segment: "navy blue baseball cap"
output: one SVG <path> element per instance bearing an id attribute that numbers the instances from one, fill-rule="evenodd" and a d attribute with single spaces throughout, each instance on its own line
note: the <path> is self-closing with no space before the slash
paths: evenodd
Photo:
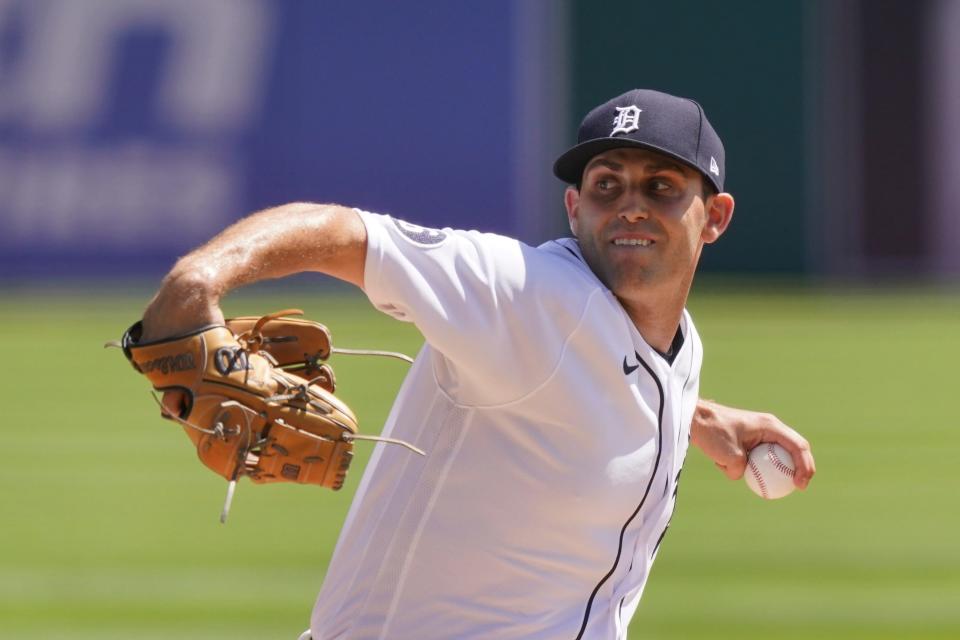
<path id="1" fill-rule="evenodd" d="M 577 144 L 565 152 L 556 161 L 553 168 L 555 176 L 570 184 L 579 184 L 585 167 L 593 156 L 615 148 L 632 147 L 653 150 L 675 159 L 699 171 L 718 191 L 722 193 L 725 174 L 723 144 L 708 120 L 701 106 L 695 101 L 652 90 L 635 89 L 612 99 L 589 112 L 579 127 Z"/>

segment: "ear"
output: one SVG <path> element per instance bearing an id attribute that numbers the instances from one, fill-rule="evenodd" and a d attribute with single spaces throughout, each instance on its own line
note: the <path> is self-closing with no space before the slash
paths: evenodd
<path id="1" fill-rule="evenodd" d="M 568 186 L 564 195 L 564 201 L 567 212 L 569 226 L 574 237 L 578 237 L 578 223 L 579 201 L 580 195 L 578 190 L 572 186 Z"/>
<path id="2" fill-rule="evenodd" d="M 725 231 L 731 222 L 735 204 L 733 196 L 728 193 L 720 193 L 709 197 L 705 204 L 706 212 L 706 222 L 701 234 L 702 241 L 707 244 L 715 242 Z"/>

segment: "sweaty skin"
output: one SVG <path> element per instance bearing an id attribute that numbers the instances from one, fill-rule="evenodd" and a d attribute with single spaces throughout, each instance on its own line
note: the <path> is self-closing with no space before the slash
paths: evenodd
<path id="1" fill-rule="evenodd" d="M 144 342 L 185 333 L 200 326 L 224 322 L 220 301 L 228 292 L 243 285 L 309 271 L 325 273 L 362 288 L 367 244 L 366 230 L 355 210 L 332 204 L 292 203 L 261 211 L 239 221 L 176 263 L 147 307 L 143 315 Z M 688 182 L 678 207 L 664 207 L 642 189 L 662 190 L 647 167 L 634 167 L 631 157 L 622 158 L 626 181 L 635 185 L 637 195 L 625 197 L 622 205 L 600 204 L 567 192 L 566 200 L 572 228 L 576 226 L 590 247 L 582 250 L 590 265 L 617 295 L 647 341 L 656 348 L 666 351 L 677 327 L 695 267 L 681 268 L 678 261 L 698 255 L 703 243 L 715 240 L 729 221 L 733 200 L 726 211 L 725 194 L 715 195 L 706 202 L 687 193 L 700 187 Z M 816 469 L 808 441 L 771 414 L 747 411 L 700 400 L 691 425 L 691 438 L 731 480 L 742 477 L 749 449 L 762 441 L 777 442 L 791 452 L 797 467 L 794 482 L 798 488 L 805 489 Z M 645 223 L 656 243 L 652 251 L 628 253 L 632 249 L 606 244 L 630 223 L 653 220 L 656 214 L 661 226 Z M 660 301 L 648 305 L 639 294 L 644 278 L 624 275 L 635 266 L 643 266 L 651 274 L 662 268 L 674 283 L 651 288 Z M 164 406 L 177 413 L 183 398 L 177 391 L 164 394 Z M 670 311 L 666 314 L 647 313 L 659 304 Z M 667 209 L 676 213 L 676 219 L 664 220 Z"/>

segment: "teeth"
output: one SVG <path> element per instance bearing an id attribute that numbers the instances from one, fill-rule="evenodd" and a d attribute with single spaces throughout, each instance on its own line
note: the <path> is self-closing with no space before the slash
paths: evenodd
<path id="1" fill-rule="evenodd" d="M 627 246 L 648 246 L 652 244 L 652 241 L 648 239 L 615 239 L 613 244 L 620 246 L 626 245 Z"/>

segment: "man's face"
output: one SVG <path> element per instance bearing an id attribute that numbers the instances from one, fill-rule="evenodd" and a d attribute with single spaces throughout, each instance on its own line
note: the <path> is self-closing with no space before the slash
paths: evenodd
<path id="1" fill-rule="evenodd" d="M 594 272 L 619 298 L 627 300 L 662 289 L 681 287 L 685 297 L 704 243 L 716 240 L 729 223 L 733 208 L 733 198 L 727 194 L 712 195 L 704 202 L 702 177 L 698 172 L 661 154 L 643 149 L 621 148 L 602 153 L 591 159 L 584 170 L 581 189 L 568 188 L 565 199 L 571 228 L 578 240 L 585 259 Z"/>

